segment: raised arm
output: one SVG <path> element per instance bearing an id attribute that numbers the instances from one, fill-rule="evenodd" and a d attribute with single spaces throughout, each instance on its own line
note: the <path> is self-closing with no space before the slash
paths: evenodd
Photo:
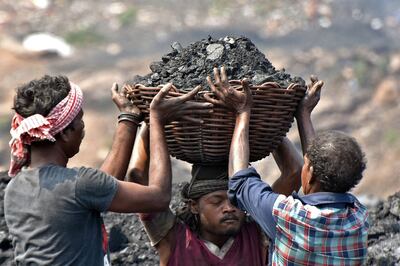
<path id="1" fill-rule="evenodd" d="M 170 209 L 161 212 L 143 213 L 138 213 L 139 217 L 148 236 L 152 246 L 154 246 L 158 252 L 160 259 L 160 265 L 167 265 L 172 249 L 175 245 L 176 238 L 174 232 L 176 218 Z M 148 184 L 148 180 L 150 155 L 149 132 L 149 126 L 144 123 L 141 128 L 135 143 L 132 158 L 132 168 L 128 174 L 128 178 L 129 182 L 133 182 L 147 186 Z"/>
<path id="2" fill-rule="evenodd" d="M 277 149 L 273 151 L 273 157 L 279 168 L 281 173 L 280 177 L 272 184 L 272 188 L 274 192 L 288 196 L 294 191 L 298 191 L 301 186 L 301 171 L 303 163 L 302 157 L 295 147 L 288 138 L 285 137 L 277 148 Z"/>
<path id="3" fill-rule="evenodd" d="M 149 163 L 150 159 L 149 130 L 149 126 L 144 122 L 141 127 L 137 138 L 136 139 L 131 159 L 133 167 L 128 173 L 127 177 L 129 182 L 133 182 L 144 185 L 148 185 Z"/>
<path id="4" fill-rule="evenodd" d="M 210 101 L 216 104 L 221 104 L 235 112 L 236 116 L 236 122 L 230 149 L 229 164 L 229 185 L 228 196 L 232 204 L 250 214 L 261 227 L 266 232 L 270 238 L 274 238 L 276 225 L 272 215 L 272 207 L 279 194 L 273 192 L 270 186 L 262 181 L 255 169 L 248 167 L 249 161 L 249 129 L 250 111 L 252 103 L 252 97 L 250 89 L 246 81 L 242 81 L 243 89 L 242 93 L 230 87 L 226 80 L 225 70 L 221 67 L 221 73 L 222 81 L 219 77 L 217 70 L 215 74 L 216 85 L 212 84 L 209 78 L 209 83 L 218 100 Z"/>
<path id="5" fill-rule="evenodd" d="M 284 138 L 280 145 L 273 153 L 274 158 L 281 172 L 281 176 L 276 180 L 272 186 L 273 191 L 288 196 L 294 191 L 298 191 L 301 186 L 301 172 L 303 161 L 296 149 L 289 139 Z M 309 85 L 305 96 L 300 103 L 295 115 L 297 120 L 298 128 L 302 146 L 303 154 L 305 153 L 310 142 L 315 136 L 314 129 L 311 120 L 311 113 L 312 111 L 319 101 L 320 97 L 320 92 L 323 85 L 323 81 L 318 81 L 317 77 L 311 76 L 311 84 Z"/>
<path id="6" fill-rule="evenodd" d="M 250 110 L 244 112 L 236 114 L 236 120 L 235 127 L 231 143 L 229 158 L 229 175 L 230 177 L 240 170 L 247 169 L 249 164 L 249 156 L 250 152 L 249 143 L 249 128 L 250 114 Z"/>
<path id="7" fill-rule="evenodd" d="M 169 110 L 172 106 L 168 104 L 167 99 L 164 103 L 163 101 L 172 85 L 163 88 L 157 96 L 153 100 L 150 106 L 150 153 L 149 176 L 149 188 L 154 188 L 158 190 L 159 194 L 163 196 L 160 200 L 165 201 L 169 204 L 171 197 L 171 189 L 172 173 L 171 164 L 166 141 L 164 127 L 168 118 L 167 115 Z"/>
<path id="8" fill-rule="evenodd" d="M 243 92 L 240 92 L 230 86 L 226 74 L 224 67 L 221 67 L 221 76 L 219 73 L 218 69 L 214 68 L 215 85 L 212 81 L 210 77 L 206 78 L 211 89 L 214 93 L 217 99 L 213 99 L 207 95 L 204 96 L 208 101 L 214 104 L 223 106 L 234 111 L 236 120 L 235 127 L 230 148 L 229 165 L 229 177 L 241 170 L 248 168 L 250 151 L 249 146 L 249 130 L 250 114 L 252 103 L 252 96 L 247 79 L 242 81 Z"/>
<path id="9" fill-rule="evenodd" d="M 303 155 L 305 154 L 309 145 L 311 141 L 315 137 L 315 133 L 311 119 L 311 113 L 319 101 L 320 97 L 321 89 L 323 85 L 323 81 L 318 81 L 318 78 L 314 76 L 311 76 L 311 82 L 307 89 L 305 97 L 302 100 L 299 105 L 295 115 L 297 122 L 300 137 L 302 146 Z"/>
<path id="10" fill-rule="evenodd" d="M 118 125 L 114 137 L 112 147 L 100 169 L 104 172 L 115 177 L 119 180 L 124 180 L 132 152 L 133 145 L 135 141 L 136 133 L 138 125 L 141 121 L 142 116 L 139 108 L 130 103 L 130 102 L 124 95 L 124 91 L 118 90 L 118 86 L 115 82 L 111 89 L 112 95 L 112 99 L 119 109 L 121 113 L 119 117 Z"/>
<path id="11" fill-rule="evenodd" d="M 117 192 L 109 208 L 110 211 L 121 212 L 155 212 L 167 210 L 171 196 L 171 182 L 172 176 L 171 165 L 165 137 L 164 127 L 167 121 L 171 121 L 180 118 L 186 118 L 192 121 L 197 121 L 186 116 L 195 113 L 199 114 L 210 112 L 211 104 L 207 103 L 187 102 L 195 97 L 200 88 L 197 88 L 182 96 L 167 98 L 168 93 L 173 85 L 167 83 L 154 98 L 150 106 L 150 152 L 149 181 L 147 186 L 141 185 L 136 183 L 119 181 Z"/>

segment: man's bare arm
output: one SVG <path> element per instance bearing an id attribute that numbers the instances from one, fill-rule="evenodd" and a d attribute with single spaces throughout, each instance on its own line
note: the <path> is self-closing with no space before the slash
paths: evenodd
<path id="1" fill-rule="evenodd" d="M 249 144 L 249 128 L 250 114 L 250 110 L 249 110 L 236 115 L 236 121 L 230 149 L 229 162 L 229 177 L 233 176 L 237 172 L 244 169 L 247 169 L 249 164 L 249 155 L 250 151 Z"/>
<path id="2" fill-rule="evenodd" d="M 323 81 L 318 81 L 318 78 L 314 76 L 311 76 L 311 82 L 308 86 L 305 97 L 302 100 L 299 105 L 295 116 L 297 121 L 298 128 L 299 134 L 301 140 L 303 155 L 305 154 L 310 143 L 315 137 L 315 131 L 311 119 L 311 113 L 319 101 L 320 97 L 321 89 L 323 85 Z"/>
<path id="3" fill-rule="evenodd" d="M 117 192 L 109 208 L 109 211 L 122 212 L 158 212 L 167 210 L 171 196 L 171 182 L 172 176 L 171 165 L 165 138 L 164 126 L 167 121 L 182 117 L 196 121 L 196 119 L 187 117 L 188 114 L 199 113 L 209 113 L 212 105 L 207 103 L 189 102 L 196 95 L 200 88 L 197 88 L 182 96 L 167 98 L 168 93 L 172 86 L 171 84 L 166 84 L 154 98 L 150 106 L 150 152 L 149 181 L 147 186 L 142 185 L 130 182 L 119 181 Z"/>
<path id="4" fill-rule="evenodd" d="M 132 161 L 132 168 L 128 174 L 128 181 L 136 183 L 143 185 L 148 185 L 149 163 L 150 159 L 149 134 L 149 126 L 145 123 L 143 123 L 138 134 L 133 150 L 131 161 Z"/>
<path id="5" fill-rule="evenodd" d="M 105 160 L 100 168 L 104 172 L 115 177 L 119 180 L 124 180 L 126 173 L 128 167 L 137 130 L 137 125 L 133 123 L 125 121 L 121 121 L 123 122 L 119 122 L 115 133 L 113 142 L 112 147 Z"/>
<path id="6" fill-rule="evenodd" d="M 112 147 L 105 160 L 100 168 L 104 172 L 115 177 L 120 180 L 124 180 L 129 163 L 136 134 L 138 123 L 140 122 L 138 119 L 137 123 L 130 121 L 123 121 L 119 122 L 114 136 Z M 140 118 L 141 115 L 140 110 L 129 101 L 124 95 L 125 91 L 118 91 L 118 86 L 115 82 L 111 89 L 112 94 L 112 98 L 114 102 L 117 106 L 121 112 L 129 113 L 135 115 Z"/>
<path id="7" fill-rule="evenodd" d="M 155 213 L 143 213 L 139 214 L 140 218 L 151 243 L 158 251 L 160 258 L 160 265 L 167 265 L 169 260 L 172 248 L 175 244 L 175 236 L 174 232 L 176 223 L 176 218 L 170 209 L 164 211 Z M 148 125 L 144 124 L 139 132 L 139 136 L 136 141 L 132 157 L 133 168 L 131 170 L 128 177 L 129 181 L 139 183 L 143 185 L 148 185 L 149 162 L 150 158 L 149 131 Z M 196 109 L 192 111 L 196 114 Z"/>
<path id="8" fill-rule="evenodd" d="M 173 233 L 175 229 L 176 218 L 170 209 L 165 211 L 156 213 L 140 213 L 139 216 L 147 234 L 152 244 L 158 252 L 160 259 L 160 265 L 167 265 L 170 257 L 172 247 L 175 245 L 175 234 Z M 149 128 L 147 124 L 143 124 L 140 130 L 134 146 L 132 157 L 132 168 L 129 172 L 128 177 L 129 181 L 148 186 L 149 160 L 150 160 L 149 133 Z"/>
<path id="9" fill-rule="evenodd" d="M 224 67 L 221 67 L 221 76 L 217 68 L 214 68 L 214 75 L 215 83 L 213 83 L 210 77 L 207 77 L 207 81 L 212 91 L 217 98 L 216 100 L 206 95 L 204 96 L 206 100 L 216 105 L 220 105 L 233 110 L 236 114 L 236 121 L 230 149 L 229 166 L 229 177 L 233 176 L 237 171 L 248 168 L 249 160 L 249 130 L 250 112 L 252 104 L 252 96 L 248 81 L 249 80 L 242 80 L 243 92 L 238 91 L 230 86 Z"/>
<path id="10" fill-rule="evenodd" d="M 288 138 L 284 137 L 282 142 L 273 153 L 273 156 L 281 172 L 281 176 L 273 183 L 272 188 L 274 192 L 288 196 L 294 191 L 298 191 L 301 186 L 301 171 L 303 163 L 302 157 L 295 147 Z"/>
<path id="11" fill-rule="evenodd" d="M 293 191 L 297 191 L 301 186 L 301 172 L 303 161 L 296 149 L 289 139 L 285 138 L 284 139 L 281 144 L 273 153 L 274 158 L 281 172 L 281 176 L 276 180 L 272 187 L 274 191 L 281 194 L 290 195 Z M 311 120 L 311 113 L 319 101 L 320 99 L 320 92 L 323 85 L 323 81 L 318 81 L 317 77 L 311 76 L 311 84 L 309 85 L 305 96 L 300 103 L 295 116 L 297 121 L 300 139 L 302 144 L 303 155 L 305 154 L 308 146 L 315 136 L 315 132 Z"/>

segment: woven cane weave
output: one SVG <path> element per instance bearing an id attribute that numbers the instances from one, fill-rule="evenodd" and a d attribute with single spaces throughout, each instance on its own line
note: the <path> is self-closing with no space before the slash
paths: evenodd
<path id="1" fill-rule="evenodd" d="M 305 94 L 306 88 L 299 84 L 292 83 L 286 88 L 282 88 L 277 82 L 268 82 L 261 85 L 250 85 L 253 97 L 253 106 L 251 112 L 249 131 L 250 153 L 250 161 L 257 161 L 269 155 L 280 143 L 290 128 L 294 118 L 294 114 L 299 102 Z M 166 138 L 170 154 L 178 159 L 191 163 L 213 164 L 228 161 L 230 145 L 235 123 L 235 115 L 225 107 L 213 106 L 213 113 L 201 115 L 204 124 L 196 124 L 182 120 L 174 121 L 165 125 Z M 139 84 L 134 85 L 125 85 L 128 91 L 128 98 L 139 107 L 147 123 L 149 118 L 149 108 L 151 101 L 161 87 L 146 87 Z M 167 97 L 176 97 L 185 94 L 185 91 L 174 88 Z M 229 84 L 239 91 L 243 91 L 240 81 L 232 80 Z M 194 101 L 205 102 L 203 96 L 204 92 L 200 92 Z"/>

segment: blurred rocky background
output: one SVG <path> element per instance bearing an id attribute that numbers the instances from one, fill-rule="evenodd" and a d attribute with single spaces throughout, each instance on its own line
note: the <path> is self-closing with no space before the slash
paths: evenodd
<path id="1" fill-rule="evenodd" d="M 120 84 L 137 74 L 142 75 L 149 73 L 148 65 L 170 51 L 173 41 L 185 46 L 192 42 L 211 36 L 218 38 L 233 34 L 249 37 L 277 69 L 285 68 L 288 73 L 307 79 L 313 73 L 325 82 L 322 98 L 312 117 L 317 130 L 335 129 L 351 134 L 360 142 L 368 160 L 364 178 L 354 191 L 371 209 L 372 224 L 377 225 L 371 232 L 369 265 L 395 265 L 400 263 L 400 214 L 399 195 L 386 199 L 400 189 L 400 85 L 400 2 L 396 0 L 305 0 L 301 1 L 287 0 L 214 0 L 185 1 L 181 0 L 124 0 L 118 1 L 92 0 L 0 0 L 0 170 L 8 169 L 9 153 L 8 142 L 14 90 L 18 85 L 47 74 L 63 74 L 82 87 L 85 95 L 85 110 L 86 136 L 81 147 L 81 152 L 70 161 L 70 166 L 84 165 L 98 167 L 107 154 L 110 147 L 118 113 L 111 100 L 109 89 L 114 81 Z M 112 232 L 123 248 L 113 253 L 114 265 L 155 265 L 155 257 L 134 215 L 107 215 L 108 228 L 116 227 Z M 3 217 L 0 221 L 0 264 L 10 264 L 11 246 Z M 255 164 L 267 181 L 272 182 L 280 174 L 272 159 L 268 158 Z M 189 164 L 173 160 L 175 183 L 187 180 L 190 168 Z M 295 123 L 287 136 L 300 147 Z M 5 187 L 5 179 L 0 185 L 1 190 Z M 3 212 L 1 203 L 0 212 L 1 217 Z"/>

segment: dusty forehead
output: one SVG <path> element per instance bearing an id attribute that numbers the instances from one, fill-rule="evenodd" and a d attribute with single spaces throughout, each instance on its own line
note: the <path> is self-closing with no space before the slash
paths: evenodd
<path id="1" fill-rule="evenodd" d="M 199 199 L 205 199 L 215 197 L 226 197 L 226 198 L 228 197 L 227 192 L 227 190 L 216 190 L 218 191 L 211 192 L 207 194 L 206 194 Z"/>

